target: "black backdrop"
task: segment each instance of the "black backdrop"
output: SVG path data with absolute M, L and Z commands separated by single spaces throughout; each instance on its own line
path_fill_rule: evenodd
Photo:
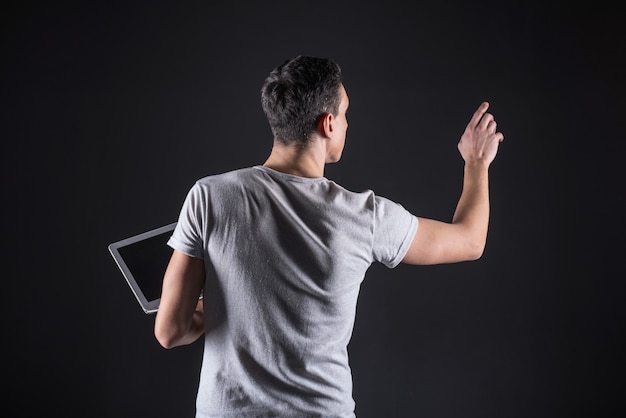
M 200 177 L 265 161 L 272 139 L 259 104 L 259 89 L 266 74 L 285 58 L 300 54 L 331 56 L 342 66 L 351 103 L 347 145 L 342 161 L 327 168 L 326 176 L 356 191 L 368 188 L 398 201 L 418 215 L 450 220 L 461 187 L 462 164 L 455 145 L 474 108 L 487 99 L 506 138 L 491 169 L 492 220 L 486 254 L 477 262 L 446 266 L 385 268 L 374 264 L 363 284 L 350 352 L 358 417 L 595 417 L 623 411 L 625 306 L 623 157 L 624 151 L 624 13 L 596 2 L 578 6 L 569 3 L 529 2 L 505 6 L 501 3 L 444 1 L 425 4 L 392 0 L 381 2 L 180 2 L 176 3 L 88 2 L 81 4 L 11 2 L 2 15 L 2 188 L 5 228 L 3 248 L 5 382 L 5 399 L 28 417 L 47 412 L 84 417 L 192 417 L 201 351 L 199 344 L 168 351 L 159 347 L 152 334 L 153 317 L 143 314 L 106 249 L 110 242 L 174 221 L 188 187 Z

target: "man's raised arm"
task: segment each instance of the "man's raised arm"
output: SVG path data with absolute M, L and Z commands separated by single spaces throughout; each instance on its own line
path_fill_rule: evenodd
M 458 144 L 458 149 L 465 163 L 464 170 L 463 189 L 451 223 L 423 218 L 419 218 L 419 225 L 410 247 L 403 260 L 406 264 L 439 264 L 475 260 L 481 257 L 485 247 L 490 213 L 488 173 L 489 167 L 496 156 L 499 144 L 504 138 L 503 134 L 496 130 L 497 125 L 493 116 L 486 111 L 490 105 L 484 101 L 476 111 L 467 126 Z

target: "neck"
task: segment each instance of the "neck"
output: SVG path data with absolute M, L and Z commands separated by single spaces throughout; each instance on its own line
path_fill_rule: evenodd
M 274 170 L 284 173 L 309 178 L 324 177 L 325 157 L 325 150 L 322 141 L 312 141 L 305 148 L 289 145 L 285 145 L 275 141 L 270 155 L 263 165 Z

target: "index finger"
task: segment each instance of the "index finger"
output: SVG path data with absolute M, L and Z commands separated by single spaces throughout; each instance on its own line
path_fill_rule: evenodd
M 485 113 L 489 107 L 489 103 L 487 102 L 483 102 L 474 113 L 468 125 L 468 127 L 475 127 L 480 121 L 482 117 Z

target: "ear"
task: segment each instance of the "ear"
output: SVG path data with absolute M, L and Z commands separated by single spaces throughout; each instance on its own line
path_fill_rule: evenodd
M 320 118 L 318 125 L 318 130 L 324 137 L 331 138 L 333 134 L 334 130 L 334 116 L 330 113 L 324 113 Z

